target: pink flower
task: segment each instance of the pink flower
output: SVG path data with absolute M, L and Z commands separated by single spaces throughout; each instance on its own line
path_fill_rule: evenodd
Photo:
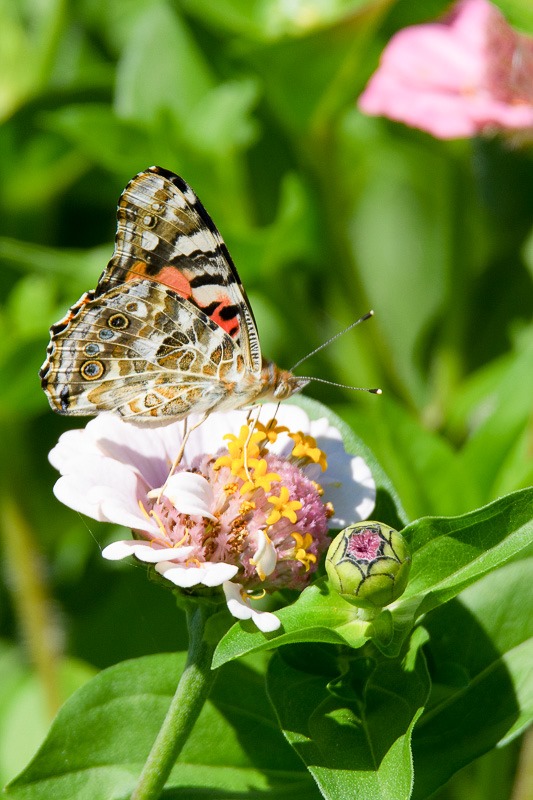
M 442 21 L 405 28 L 394 35 L 383 52 L 380 64 L 359 99 L 359 109 L 368 114 L 385 116 L 424 130 L 439 138 L 447 139 L 489 134 L 497 130 L 533 130 L 533 38 L 517 33 L 506 22 L 500 11 L 487 0 L 462 0 L 454 6 L 451 14 Z
M 83 429 L 66 432 L 50 454 L 50 462 L 62 473 L 54 488 L 56 497 L 70 507 L 97 520 L 113 522 L 131 528 L 135 538 L 113 542 L 103 550 L 104 557 L 114 560 L 131 556 L 153 565 L 158 573 L 181 589 L 222 586 L 230 612 L 239 619 L 251 618 L 262 631 L 275 630 L 280 624 L 276 615 L 253 608 L 256 596 L 284 587 L 300 589 L 306 585 L 329 541 L 326 530 L 366 518 L 374 507 L 375 485 L 366 462 L 345 452 L 340 433 L 323 418 L 312 422 L 299 407 L 286 405 L 277 410 L 277 419 L 250 429 L 245 411 L 213 414 L 187 439 L 181 462 L 173 474 L 168 472 L 183 440 L 184 422 L 156 428 L 136 427 L 111 414 L 101 414 Z M 274 413 L 275 405 L 261 406 L 261 418 L 266 420 Z M 192 427 L 196 421 L 193 414 L 188 421 Z

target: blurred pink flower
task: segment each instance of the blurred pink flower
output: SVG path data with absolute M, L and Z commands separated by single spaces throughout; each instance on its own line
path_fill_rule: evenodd
M 183 421 L 157 428 L 136 427 L 111 414 L 101 414 L 83 429 L 64 433 L 50 455 L 50 462 L 62 473 L 53 490 L 57 498 L 72 508 L 98 520 L 112 522 L 132 528 L 134 538 L 111 543 L 102 552 L 111 561 L 131 556 L 151 564 L 161 576 L 185 590 L 200 585 L 211 587 L 222 586 L 230 612 L 239 619 L 251 618 L 262 631 L 275 630 L 281 622 L 274 614 L 254 609 L 253 600 L 260 594 L 280 588 L 303 588 L 318 565 L 318 559 L 329 544 L 328 527 L 345 527 L 348 523 L 367 518 L 375 504 L 375 483 L 364 459 L 346 454 L 339 431 L 323 419 L 312 421 L 300 407 L 286 405 L 277 410 L 277 419 L 249 430 L 246 412 L 215 413 L 189 435 L 179 467 L 169 478 L 169 469 L 183 439 Z M 262 406 L 261 415 L 266 420 L 276 409 L 275 405 Z M 196 416 L 190 415 L 189 424 L 194 425 Z
M 462 0 L 454 6 L 450 15 L 442 21 L 405 28 L 394 35 L 383 52 L 380 64 L 359 99 L 359 109 L 368 114 L 385 116 L 424 130 L 439 138 L 447 139 L 489 134 L 499 130 L 533 130 L 533 38 L 517 33 L 507 23 L 498 8 L 486 0 Z

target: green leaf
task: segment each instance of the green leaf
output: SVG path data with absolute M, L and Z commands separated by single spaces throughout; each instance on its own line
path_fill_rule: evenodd
M 53 724 L 46 741 L 25 771 L 8 786 L 4 793 L 17 800 L 103 800 L 125 800 L 129 798 L 167 710 L 185 662 L 185 654 L 161 654 L 125 662 L 102 672 L 80 690 L 66 703 Z M 193 796 L 197 792 L 218 796 L 231 795 L 246 799 L 268 790 L 279 800 L 294 792 L 299 800 L 315 797 L 312 785 L 299 762 L 277 730 L 263 687 L 263 678 L 253 670 L 240 664 L 232 664 L 223 670 L 167 783 L 164 797 Z M 250 729 L 250 719 L 253 715 L 253 735 Z
M 505 16 L 509 24 L 515 27 L 526 34 L 533 35 L 533 9 L 528 0 L 494 0 L 495 4 L 499 7 Z
M 408 586 L 401 598 L 389 607 L 393 615 L 395 632 L 392 641 L 381 648 L 392 657 L 397 653 L 405 636 L 419 616 L 445 603 L 489 572 L 501 566 L 530 545 L 533 528 L 533 489 L 525 489 L 509 495 L 482 508 L 459 517 L 425 518 L 414 522 L 401 532 L 410 544 L 413 558 Z
M 467 470 L 483 492 L 483 497 L 489 500 L 500 494 L 506 484 L 513 483 L 512 488 L 522 488 L 515 483 L 522 479 L 528 484 L 530 461 L 513 458 L 513 449 L 519 447 L 524 438 L 530 436 L 531 420 L 531 384 L 523 377 L 533 375 L 533 327 L 523 331 L 517 342 L 516 352 L 504 358 L 500 363 L 496 361 L 474 378 L 465 390 L 465 395 L 470 398 L 469 418 L 470 426 L 473 430 L 460 455 L 460 459 L 463 469 Z
M 206 23 L 219 29 L 260 41 L 276 40 L 288 37 L 300 37 L 329 26 L 369 5 L 368 0 L 313 0 L 309 2 L 288 4 L 282 0 L 270 0 L 266 3 L 261 0 L 220 0 L 215 4 L 207 0 L 182 0 L 182 4 L 188 12 L 197 16 Z
M 154 122 L 162 112 L 169 112 L 178 123 L 184 121 L 194 106 L 206 95 L 213 85 L 209 68 L 186 26 L 171 6 L 162 0 L 156 4 L 151 4 L 144 14 L 139 16 L 130 38 L 126 44 L 117 68 L 115 106 L 119 115 L 125 119 L 140 120 L 148 124 Z
M 413 777 L 410 743 L 412 729 L 423 708 L 429 689 L 429 681 L 421 646 L 426 638 L 423 629 L 415 632 L 401 661 L 382 659 L 373 664 L 367 659 L 356 659 L 347 666 L 345 656 L 340 656 L 332 671 L 325 670 L 324 661 L 313 662 L 308 651 L 305 659 L 289 664 L 277 653 L 271 661 L 268 674 L 268 691 L 286 737 L 306 764 L 327 800 L 345 800 L 350 797 L 371 798 L 375 800 L 406 800 L 410 797 Z
M 223 158 L 225 154 L 248 147 L 257 138 L 258 130 L 257 124 L 251 117 L 251 111 L 258 101 L 259 91 L 259 83 L 251 78 L 242 79 L 220 84 L 203 96 L 191 109 L 184 121 L 185 131 L 184 135 L 190 144 L 200 154 L 218 159 Z
M 414 556 L 408 587 L 398 604 L 415 597 L 423 598 L 419 613 L 424 613 L 452 598 L 487 573 L 501 566 L 531 543 L 531 535 L 533 531 L 533 488 L 518 491 L 477 510 L 459 517 L 426 518 L 413 523 L 402 532 L 410 544 Z
M 329 588 L 324 578 L 304 590 L 295 602 L 276 613 L 282 624 L 278 631 L 267 635 L 260 632 L 252 622 L 235 623 L 218 644 L 213 660 L 213 668 L 248 653 L 273 649 L 282 645 L 299 642 L 314 642 L 347 644 L 354 648 L 361 647 L 370 636 L 372 631 L 370 623 L 357 620 L 357 610 L 350 604 Z
M 67 279 L 70 291 L 81 291 L 88 286 L 94 285 L 97 276 L 109 259 L 112 252 L 111 244 L 87 250 L 74 250 L 54 248 L 4 237 L 0 237 L 0 258 L 22 271 L 39 274 L 50 277 L 55 276 L 60 277 L 63 283 Z
M 375 123 L 371 145 L 364 154 L 363 181 L 358 201 L 351 214 L 348 233 L 355 263 L 369 304 L 377 311 L 375 322 L 387 344 L 386 358 L 391 360 L 391 368 L 416 406 L 424 405 L 429 399 L 427 365 L 421 363 L 420 355 L 423 338 L 447 296 L 449 275 L 453 261 L 449 207 L 454 200 L 450 191 L 451 178 L 449 165 L 439 151 L 410 142 L 393 143 L 379 135 L 379 123 Z M 431 174 L 431 182 L 419 178 Z
M 422 800 L 432 794 L 458 770 L 498 744 L 505 744 L 524 730 L 533 720 L 533 615 L 529 613 L 533 572 L 533 558 L 514 562 L 487 576 L 461 594 L 460 598 L 433 612 L 426 618 L 425 625 L 430 637 L 427 647 L 434 685 L 427 709 L 415 728 L 413 743 L 415 770 L 415 800 Z
M 41 2 L 13 3 L 8 0 L 0 0 L 0 51 L 2 55 L 2 69 L 0 75 L 0 120 L 7 118 L 44 85 L 49 78 L 54 61 L 55 52 L 66 22 L 65 5 L 63 0 L 45 0 Z M 31 25 L 27 24 L 26 15 L 31 21 Z
M 110 106 L 98 103 L 65 105 L 56 110 L 43 115 L 43 122 L 49 130 L 54 131 L 71 143 L 88 159 L 124 180 L 153 163 L 171 164 L 174 170 L 180 170 L 181 166 L 176 147 L 162 135 L 159 128 L 148 127 L 141 121 L 120 119 Z
M 353 12 L 335 20 L 333 26 L 322 28 L 313 26 L 303 27 L 299 38 L 277 40 L 270 44 L 249 51 L 249 61 L 263 78 L 268 101 L 280 123 L 296 137 L 305 137 L 301 140 L 308 148 L 310 131 L 320 137 L 327 128 L 329 121 L 343 108 L 354 100 L 358 75 L 365 52 L 364 42 L 377 26 L 392 0 L 375 0 L 368 2 L 353 4 Z

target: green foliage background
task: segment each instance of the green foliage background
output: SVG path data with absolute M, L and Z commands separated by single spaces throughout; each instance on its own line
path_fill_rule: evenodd
M 0 446 L 3 585 L 0 591 L 0 778 L 2 784 L 27 764 L 60 702 L 97 669 L 131 657 L 185 648 L 185 633 L 171 597 L 146 581 L 144 568 L 103 563 L 98 549 L 117 534 L 58 505 L 51 491 L 55 476 L 45 457 L 62 431 L 73 425 L 51 413 L 36 376 L 45 354 L 49 328 L 85 290 L 92 288 L 111 254 L 117 196 L 135 173 L 155 163 L 181 174 L 195 189 L 223 234 L 252 302 L 265 354 L 286 368 L 372 307 L 377 315 L 305 364 L 298 372 L 356 386 L 381 386 L 382 398 L 311 384 L 308 393 L 333 407 L 370 447 L 396 487 L 409 519 L 427 515 L 461 514 L 532 483 L 533 295 L 533 163 L 530 151 L 498 138 L 447 143 L 384 120 L 363 117 L 355 103 L 387 40 L 397 28 L 436 17 L 449 3 L 395 0 L 112 0 L 0 0 L 0 247 L 2 304 L 0 314 Z M 459 774 L 441 797 L 509 797 L 518 750 L 516 743 Z M 514 24 L 533 35 L 533 19 L 527 0 L 499 3 Z

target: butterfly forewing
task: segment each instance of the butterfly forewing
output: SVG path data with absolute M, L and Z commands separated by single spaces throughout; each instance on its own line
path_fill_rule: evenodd
M 140 422 L 181 419 L 190 413 L 235 408 L 264 399 L 285 397 L 302 387 L 302 382 L 268 362 L 263 363 L 253 316 L 235 268 L 220 234 L 193 191 L 180 177 L 158 167 L 152 167 L 131 180 L 121 196 L 118 208 L 118 226 L 114 253 L 95 290 L 84 295 L 52 329 L 48 357 L 41 370 L 41 381 L 53 408 L 61 413 L 87 415 L 109 410 Z
M 261 368 L 261 354 L 256 327 L 246 295 L 226 246 L 212 220 L 191 188 L 181 178 L 159 167 L 153 167 L 136 176 L 126 187 L 120 199 L 117 213 L 118 223 L 115 252 L 97 288 L 97 295 L 106 292 L 111 286 L 145 277 L 168 287 L 195 305 L 222 328 L 237 342 L 245 359 L 247 370 L 258 373 Z

